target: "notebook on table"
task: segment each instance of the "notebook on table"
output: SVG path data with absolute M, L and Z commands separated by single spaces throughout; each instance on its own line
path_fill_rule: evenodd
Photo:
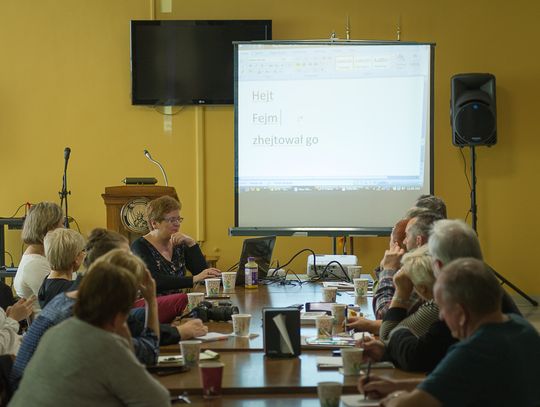
M 270 265 L 275 244 L 276 236 L 265 236 L 267 237 L 249 238 L 244 240 L 240 257 L 236 279 L 236 286 L 242 286 L 245 282 L 245 265 L 247 262 L 248 257 L 254 257 L 256 262 L 258 265 L 258 275 L 259 279 L 265 278 L 267 276 Z

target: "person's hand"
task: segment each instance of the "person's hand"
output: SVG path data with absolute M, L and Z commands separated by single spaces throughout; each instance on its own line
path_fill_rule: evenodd
M 401 259 L 405 252 L 397 243 L 392 243 L 390 249 L 386 250 L 383 258 L 381 262 L 381 267 L 386 270 L 399 270 L 400 266 Z
M 180 232 L 179 232 L 172 234 L 170 240 L 173 246 L 178 246 L 184 244 L 189 247 L 195 246 L 196 242 L 194 239 L 187 235 Z
M 391 393 L 387 396 L 380 402 L 380 406 L 387 407 L 391 407 L 399 404 L 400 402 L 399 398 L 404 395 L 408 394 L 408 391 L 399 390 Z
M 152 302 L 150 301 L 155 301 L 156 297 L 156 284 L 154 279 L 147 268 L 143 281 L 139 285 L 139 289 L 143 298 L 144 298 L 147 303 Z
M 353 329 L 359 332 L 369 332 L 375 334 L 379 333 L 380 324 L 376 321 L 370 320 L 360 316 L 356 317 L 348 317 L 346 324 L 347 329 Z
M 204 280 L 208 278 L 212 278 L 221 277 L 221 272 L 219 269 L 215 268 L 207 268 L 200 273 L 194 276 L 193 278 L 193 282 L 196 283 Z
M 11 318 L 17 321 L 23 320 L 29 317 L 32 313 L 33 309 L 33 305 L 37 298 L 33 295 L 27 299 L 21 298 L 16 303 L 11 306 L 7 307 L 6 311 L 6 315 Z
M 364 374 L 359 379 L 357 385 L 359 392 L 365 394 L 368 398 L 373 399 L 380 399 L 397 390 L 399 386 L 395 380 L 384 378 L 374 375 L 370 375 L 368 379 Z
M 176 326 L 182 340 L 190 339 L 190 338 L 202 336 L 206 335 L 208 332 L 208 328 L 204 325 L 200 319 L 192 319 L 180 325 Z
M 410 297 L 414 288 L 413 283 L 408 274 L 406 270 L 402 268 L 394 275 L 393 280 L 396 289 L 395 294 L 398 297 L 404 300 L 408 300 Z
M 358 341 L 356 345 L 358 347 L 363 348 L 363 360 L 366 362 L 377 362 L 381 360 L 384 354 L 385 350 L 385 344 L 381 341 L 367 336 L 362 340 Z

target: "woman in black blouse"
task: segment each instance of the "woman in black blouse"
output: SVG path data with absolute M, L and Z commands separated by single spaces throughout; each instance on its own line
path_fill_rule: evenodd
M 163 196 L 150 202 L 147 207 L 147 221 L 150 232 L 133 242 L 131 248 L 133 252 L 143 259 L 155 280 L 158 295 L 169 294 L 175 292 L 182 288 L 191 288 L 194 284 L 207 278 L 220 277 L 221 271 L 215 268 L 208 268 L 204 257 L 198 244 L 190 237 L 180 232 L 180 225 L 183 219 L 180 215 L 181 203 L 168 196 Z M 193 277 L 186 276 L 186 270 L 190 271 Z

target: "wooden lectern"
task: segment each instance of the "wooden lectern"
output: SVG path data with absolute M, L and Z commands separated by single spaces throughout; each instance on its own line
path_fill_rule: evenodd
M 107 229 L 116 231 L 126 236 L 130 241 L 139 236 L 134 236 L 132 232 L 126 230 L 121 221 L 121 210 L 124 205 L 134 199 L 143 197 L 151 200 L 166 195 L 167 195 L 179 200 L 174 187 L 147 185 L 126 185 L 124 186 L 113 186 L 105 188 L 105 192 L 102 197 L 106 206 Z

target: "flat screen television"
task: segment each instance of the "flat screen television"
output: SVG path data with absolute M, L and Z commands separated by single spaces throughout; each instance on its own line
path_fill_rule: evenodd
M 203 104 L 234 104 L 234 82 L 233 41 L 271 40 L 272 20 L 143 20 L 132 20 L 131 26 L 132 105 L 180 105 Z

